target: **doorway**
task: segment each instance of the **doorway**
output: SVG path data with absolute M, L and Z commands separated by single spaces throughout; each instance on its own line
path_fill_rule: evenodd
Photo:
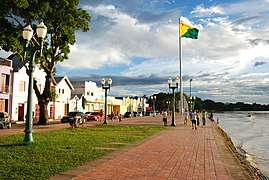
M 24 104 L 19 103 L 18 106 L 18 121 L 24 121 L 24 115 L 25 117 L 24 112 Z

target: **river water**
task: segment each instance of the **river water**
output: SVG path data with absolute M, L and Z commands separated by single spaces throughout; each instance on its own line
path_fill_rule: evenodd
M 252 165 L 260 170 L 265 176 L 269 177 L 269 111 L 235 111 L 231 112 L 215 113 L 214 118 L 216 121 L 218 116 L 220 124 L 220 126 L 231 138 L 234 144 L 240 151 L 245 153 L 247 159 Z

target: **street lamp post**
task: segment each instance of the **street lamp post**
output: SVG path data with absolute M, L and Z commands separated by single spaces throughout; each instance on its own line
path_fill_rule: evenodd
M 107 117 L 107 90 L 111 90 L 110 89 L 112 83 L 112 79 L 110 77 L 108 80 L 108 84 L 106 87 L 105 84 L 106 80 L 104 78 L 101 80 L 102 88 L 103 89 L 105 90 L 105 110 L 104 123 L 102 124 L 108 124 Z
M 30 54 L 29 69 L 29 81 L 28 90 L 27 109 L 26 120 L 25 127 L 25 131 L 24 129 L 25 135 L 24 142 L 28 144 L 34 141 L 32 136 L 33 116 L 32 111 L 32 107 L 33 81 L 34 61 L 36 52 L 39 50 L 41 55 L 42 55 L 43 43 L 43 41 L 47 33 L 47 28 L 42 21 L 37 27 L 36 32 L 39 39 L 39 45 L 31 46 L 29 46 L 29 43 L 32 38 L 33 34 L 33 31 L 30 25 L 29 25 L 23 29 L 23 38 L 25 41 L 24 51 L 27 52 L 27 50 Z
M 192 92 L 191 85 L 192 79 L 190 79 L 190 98 L 191 96 L 191 90 Z
M 196 97 L 194 96 L 193 98 L 191 95 L 190 100 L 190 110 L 192 111 L 194 109 L 195 101 Z
M 170 101 L 166 101 L 167 107 L 167 111 L 169 115 L 169 109 Z
M 142 108 L 141 113 L 142 111 L 142 116 L 144 116 L 144 98 L 143 97 L 141 98 L 142 104 Z
M 168 79 L 168 83 L 169 89 L 172 89 L 173 97 L 173 102 L 172 117 L 172 121 L 171 126 L 176 126 L 175 121 L 175 89 L 178 89 L 179 81 L 180 81 L 179 77 L 176 77 L 176 85 L 174 86 L 172 86 L 172 79 L 170 76 Z
M 153 117 L 155 117 L 155 111 L 156 113 L 155 108 L 156 96 L 151 96 L 151 98 L 153 102 Z

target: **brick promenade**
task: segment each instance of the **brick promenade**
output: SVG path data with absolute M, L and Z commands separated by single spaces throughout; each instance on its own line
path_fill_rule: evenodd
M 249 173 L 238 162 L 231 151 L 227 149 L 223 138 L 216 134 L 216 124 L 207 121 L 206 127 L 198 127 L 198 130 L 191 129 L 190 122 L 187 126 L 182 124 L 182 117 L 176 127 L 172 127 L 165 131 L 122 149 L 117 150 L 102 158 L 62 173 L 49 179 L 65 180 L 64 179 L 84 180 L 89 179 L 107 179 L 111 180 L 126 179 L 152 179 L 156 180 L 169 179 L 205 179 L 203 180 L 218 179 L 222 180 L 229 179 L 251 179 Z M 161 116 L 154 117 L 144 117 L 125 119 L 120 123 L 128 125 L 162 125 Z M 69 127 L 67 124 L 58 124 L 41 127 L 34 127 L 35 132 Z M 23 131 L 13 128 L 15 134 Z M 96 124 L 98 122 L 93 122 L 86 125 L 89 126 Z M 113 124 L 118 124 L 118 121 L 108 121 Z M 9 133 L 1 133 L 0 130 L 0 135 L 7 135 Z M 11 134 L 12 130 L 4 130 Z
M 151 179 L 220 179 L 224 180 L 229 178 L 228 174 L 224 167 L 219 154 L 217 148 L 211 128 L 200 128 L 197 130 L 193 130 L 189 127 L 175 127 L 150 139 L 144 143 L 126 152 L 111 160 L 104 163 L 92 170 L 74 179 Z
M 251 179 L 248 173 L 238 162 L 231 152 L 225 145 L 224 140 L 219 134 L 216 138 L 216 131 L 212 131 L 217 125 L 208 121 L 205 127 L 198 127 L 198 130 L 191 129 L 190 122 L 184 126 L 182 117 L 176 127 L 172 127 L 165 131 L 136 144 L 128 147 L 123 150 L 119 150 L 101 159 L 88 163 L 83 166 L 70 170 L 50 179 L 55 179 L 92 180 L 121 180 L 138 179 L 136 180 L 151 179 L 155 180 L 170 179 L 202 179 L 206 180 L 215 179 L 223 180 L 228 179 L 243 179 L 241 180 Z M 162 125 L 161 116 L 150 117 L 126 119 L 121 123 L 128 125 Z M 116 120 L 112 122 L 119 124 Z M 222 151 L 226 148 L 227 151 Z M 223 144 L 220 144 L 220 140 Z

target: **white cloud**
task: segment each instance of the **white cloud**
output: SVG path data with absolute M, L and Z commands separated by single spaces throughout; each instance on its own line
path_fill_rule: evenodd
M 177 54 L 177 35 L 178 27 L 170 22 L 156 26 L 153 24 L 148 24 L 138 23 L 137 20 L 121 12 L 112 5 L 105 6 L 101 5 L 94 8 L 87 5 L 87 9 L 96 16 L 105 16 L 104 22 L 110 25 L 108 29 L 100 29 L 98 33 L 86 32 L 88 33 L 79 33 L 76 46 L 72 48 L 68 61 L 61 63 L 61 67 L 72 68 L 75 61 L 79 60 L 81 62 L 75 66 L 77 67 L 98 68 L 111 64 L 117 65 L 122 64 L 130 64 L 130 58 L 134 57 L 153 58 L 172 57 Z
M 81 45 L 77 44 L 77 45 L 71 47 L 71 52 L 69 56 L 69 59 L 59 65 L 65 68 L 71 69 L 74 68 L 79 68 L 98 69 L 105 65 L 114 66 L 115 66 L 119 64 L 129 64 L 131 63 L 125 55 L 119 50 L 112 48 L 106 47 L 98 49 L 94 49 L 85 45 Z
M 217 15 L 215 14 L 221 15 L 225 14 L 224 10 L 219 6 L 212 6 L 208 8 L 205 8 L 203 4 L 196 6 L 192 12 L 191 10 L 191 14 L 193 14 L 198 17 L 202 17 L 206 16 Z
M 182 39 L 183 51 L 183 74 L 193 78 L 194 93 L 203 98 L 212 98 L 217 101 L 240 101 L 244 99 L 251 103 L 251 99 L 263 100 L 256 95 L 265 92 L 264 88 L 267 81 L 265 71 L 269 63 L 264 63 L 269 58 L 268 41 L 267 35 L 269 31 L 268 21 L 263 16 L 268 13 L 262 8 L 256 9 L 254 14 L 250 11 L 254 8 L 254 0 L 240 3 L 219 5 L 206 8 L 202 4 L 193 9 L 192 14 L 201 18 L 191 21 L 185 17 L 180 17 L 184 22 L 199 28 L 200 32 L 198 40 L 188 39 Z M 79 67 L 101 69 L 108 65 L 128 65 L 129 67 L 118 74 L 130 77 L 148 77 L 152 75 L 165 77 L 178 75 L 178 24 L 170 19 L 166 21 L 156 22 L 145 21 L 143 23 L 134 17 L 112 5 L 100 5 L 95 7 L 88 6 L 87 8 L 93 18 L 99 20 L 93 22 L 91 32 L 78 34 L 77 44 L 72 49 L 70 56 L 70 60 L 63 63 L 63 66 L 71 68 L 75 64 Z M 123 95 L 137 95 L 155 93 L 167 89 L 164 81 L 164 84 L 133 86 L 118 86 L 113 91 Z M 184 90 L 188 90 L 189 83 L 184 81 Z M 259 66 L 254 67 L 256 62 L 261 62 Z M 266 1 L 260 1 L 266 8 Z M 142 59 L 144 60 L 134 62 L 135 59 Z M 75 62 L 79 59 L 79 64 Z M 263 28 L 257 28 L 259 26 Z

